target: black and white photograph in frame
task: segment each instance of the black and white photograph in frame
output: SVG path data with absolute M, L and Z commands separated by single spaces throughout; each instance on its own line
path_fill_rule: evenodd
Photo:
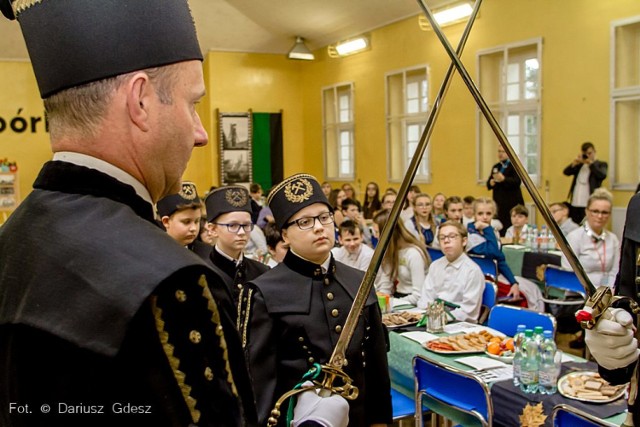
M 224 150 L 222 160 L 222 180 L 224 185 L 237 184 L 247 184 L 251 182 L 251 154 L 250 150 Z
M 251 146 L 251 117 L 249 113 L 228 114 L 222 113 L 220 119 L 222 150 L 250 150 Z

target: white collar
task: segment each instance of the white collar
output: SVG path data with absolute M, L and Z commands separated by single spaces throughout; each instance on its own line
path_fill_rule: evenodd
M 149 192 L 146 187 L 130 174 L 119 168 L 101 159 L 95 157 L 80 153 L 64 151 L 54 153 L 53 158 L 54 161 L 62 161 L 97 170 L 110 176 L 125 184 L 132 186 L 137 194 L 140 197 L 155 207 L 153 203 Z

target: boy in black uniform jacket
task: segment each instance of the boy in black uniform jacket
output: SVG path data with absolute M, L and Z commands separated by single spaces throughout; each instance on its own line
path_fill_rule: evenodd
M 252 210 L 251 198 L 247 189 L 241 186 L 225 186 L 214 190 L 205 199 L 207 214 L 207 220 L 210 224 L 216 243 L 207 260 L 221 275 L 225 276 L 226 282 L 233 297 L 237 312 L 236 326 L 241 333 L 246 327 L 244 319 L 247 310 L 246 305 L 250 300 L 250 291 L 244 288 L 248 281 L 256 278 L 269 269 L 265 264 L 245 257 L 243 251 L 247 244 L 254 226 L 251 219 Z
M 334 245 L 334 225 L 332 208 L 324 195 L 318 182 L 312 176 L 300 174 L 286 179 L 272 190 L 267 200 L 284 239 L 290 248 L 283 262 L 250 283 L 253 290 L 249 326 L 245 336 L 251 374 L 257 401 L 259 422 L 264 423 L 275 402 L 281 395 L 294 387 L 313 364 L 328 362 L 346 319 L 363 276 L 362 272 L 335 261 L 331 255 L 331 249 Z M 385 425 L 392 422 L 390 391 L 385 342 L 385 331 L 376 297 L 372 290 L 346 353 L 348 363 L 345 369 L 361 392 L 356 400 L 350 401 L 349 424 L 354 426 Z M 283 426 L 284 414 L 279 421 Z M 286 413 L 286 406 L 280 412 Z

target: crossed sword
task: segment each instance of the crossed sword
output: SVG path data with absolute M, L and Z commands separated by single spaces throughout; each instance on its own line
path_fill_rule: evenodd
M 345 353 L 350 342 L 382 261 L 385 251 L 397 222 L 406 196 L 415 176 L 433 131 L 438 116 L 455 71 L 458 72 L 525 186 L 583 287 L 588 297 L 585 305 L 591 308 L 591 313 L 582 312 L 578 319 L 582 328 L 592 329 L 609 306 L 622 299 L 629 300 L 631 308 L 636 314 L 639 310 L 636 302 L 626 297 L 614 296 L 610 287 L 606 286 L 594 287 L 545 203 L 476 85 L 460 59 L 472 27 L 477 17 L 482 0 L 476 0 L 470 16 L 455 52 L 424 0 L 417 0 L 435 33 L 449 56 L 451 61 L 429 115 L 418 145 L 399 189 L 396 200 L 381 234 L 370 264 L 364 276 L 332 355 L 327 364 L 321 366 L 323 376 L 314 381 L 314 385 L 293 390 L 286 393 L 277 401 L 267 425 L 274 427 L 280 414 L 279 409 L 282 403 L 291 396 L 309 389 L 320 389 L 320 395 L 338 394 L 347 399 L 352 400 L 358 397 L 358 388 L 352 384 L 351 378 L 341 369 L 346 365 Z M 630 400 L 635 397 L 635 393 L 630 393 Z M 624 425 L 633 425 L 627 419 Z

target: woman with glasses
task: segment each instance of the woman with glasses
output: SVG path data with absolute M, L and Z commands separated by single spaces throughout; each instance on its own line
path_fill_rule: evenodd
M 248 363 L 256 397 L 259 425 L 265 424 L 277 399 L 300 383 L 303 375 L 317 364 L 325 364 L 329 361 L 346 320 L 364 273 L 334 260 L 331 253 L 335 241 L 333 208 L 323 194 L 319 183 L 311 175 L 297 174 L 286 179 L 272 190 L 267 201 L 272 210 L 283 240 L 290 247 L 282 263 L 249 283 L 252 292 L 251 313 L 248 328 L 242 332 L 241 338 L 246 344 Z M 386 354 L 385 335 L 376 296 L 371 290 L 346 352 L 347 364 L 343 367 L 360 391 L 357 399 L 349 401 L 349 425 L 358 426 L 388 425 L 392 422 L 390 387 Z M 288 400 L 280 409 L 279 425 L 284 426 L 288 407 Z M 333 420 L 322 425 L 341 425 Z
M 400 220 L 395 227 L 384 257 L 381 268 L 376 279 L 376 291 L 394 297 L 393 306 L 407 304 L 416 306 L 419 299 L 430 262 L 424 243 L 408 231 Z M 382 230 L 389 217 L 390 211 L 384 210 L 374 216 L 374 227 L 378 230 Z
M 613 198 L 610 192 L 603 188 L 598 188 L 589 196 L 585 210 L 586 216 L 583 225 L 568 234 L 567 240 L 582 266 L 585 272 L 594 286 L 606 286 L 613 287 L 620 263 L 620 247 L 619 240 L 615 234 L 605 229 L 610 219 Z M 580 334 L 577 338 L 569 343 L 571 348 L 584 348 L 584 335 Z M 571 269 L 568 259 L 563 254 L 561 263 L 564 268 Z
M 422 239 L 426 246 L 431 246 L 434 240 L 434 235 L 436 228 L 435 218 L 433 217 L 432 202 L 431 197 L 425 193 L 421 193 L 416 195 L 413 201 L 414 216 L 404 222 L 405 227 L 413 234 L 417 237 Z
M 225 281 L 228 286 L 238 311 L 236 325 L 240 331 L 245 326 L 241 315 L 246 315 L 247 293 L 244 284 L 257 277 L 269 269 L 265 264 L 244 256 L 244 251 L 249 241 L 254 225 L 251 220 L 252 211 L 250 194 L 247 189 L 241 186 L 224 186 L 216 189 L 207 196 L 205 201 L 209 226 L 216 243 L 207 260 Z
M 592 283 L 596 287 L 603 285 L 612 287 L 618 272 L 619 264 L 619 239 L 615 234 L 605 229 L 609 221 L 612 208 L 612 194 L 604 188 L 598 188 L 592 193 L 587 202 L 585 223 L 567 235 L 567 240 L 577 257 Z M 562 267 L 570 268 L 568 261 L 563 255 L 562 260 Z

